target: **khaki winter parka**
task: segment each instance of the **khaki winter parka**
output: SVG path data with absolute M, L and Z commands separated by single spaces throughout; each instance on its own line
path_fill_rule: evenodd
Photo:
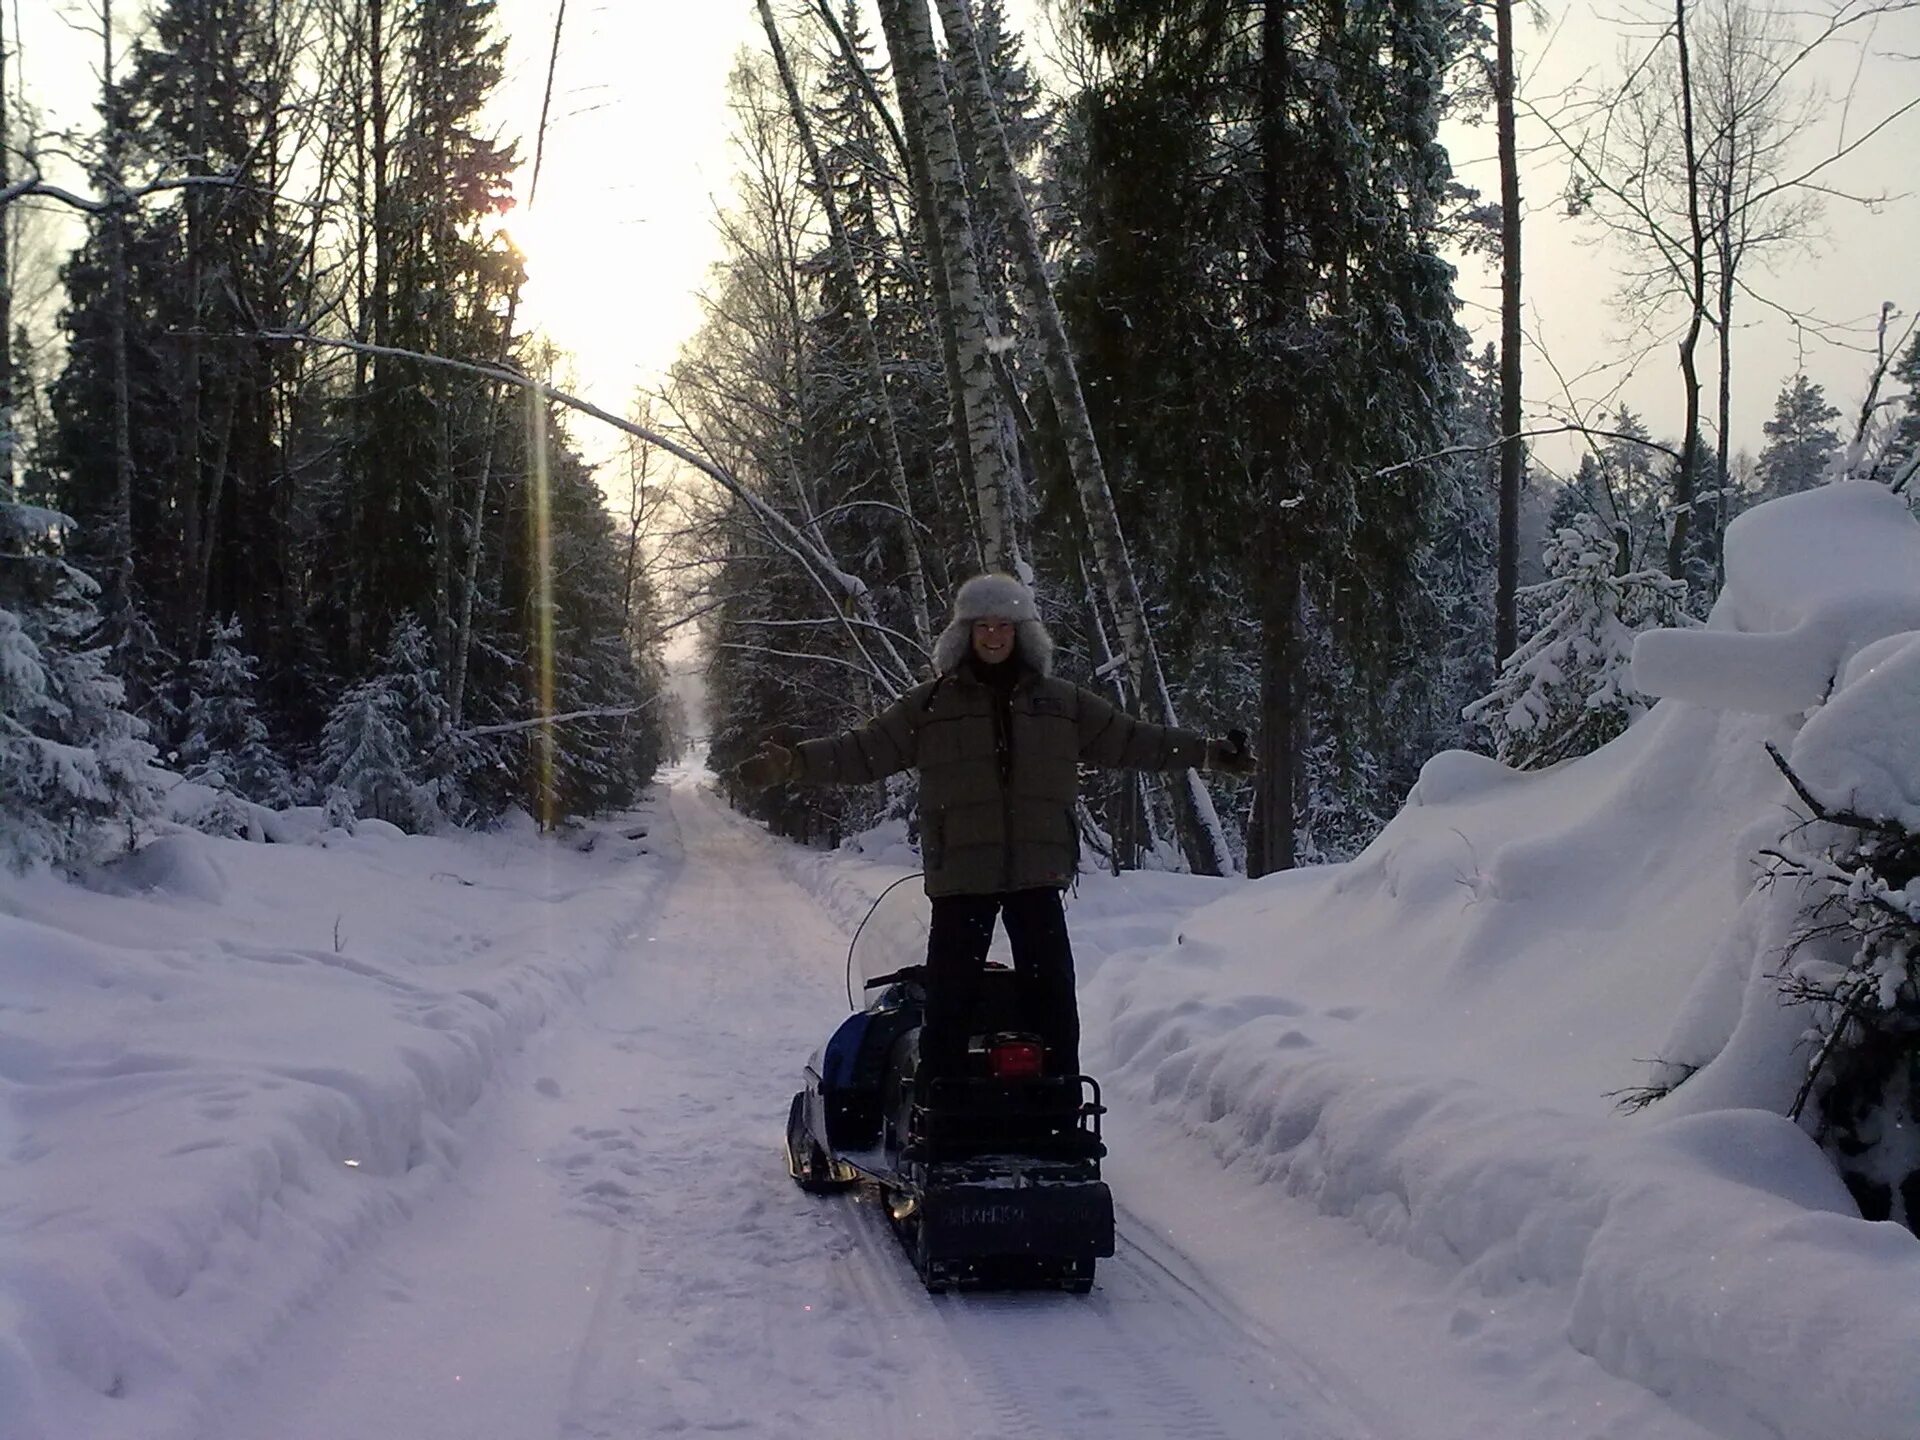
M 804 783 L 868 783 L 909 768 L 918 768 L 921 851 L 929 896 L 980 894 L 1069 885 L 1078 866 L 1076 803 L 1080 762 L 1114 768 L 1173 770 L 1202 767 L 1208 743 L 1200 733 L 1138 721 L 1091 691 L 1025 667 L 1010 689 L 1004 713 L 996 691 L 964 666 L 909 691 L 870 722 L 838 736 L 802 742 L 795 750 L 793 778 Z

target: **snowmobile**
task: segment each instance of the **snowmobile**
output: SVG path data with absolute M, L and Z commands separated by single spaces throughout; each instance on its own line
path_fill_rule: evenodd
M 1018 987 L 999 936 L 983 980 L 963 1074 L 924 1080 L 918 1075 L 918 1040 L 926 1005 L 925 964 L 900 962 L 925 952 L 930 906 L 917 885 L 897 883 L 881 896 L 856 932 L 848 957 L 849 1002 L 857 1008 L 810 1060 L 789 1112 L 785 1146 L 790 1175 L 807 1192 L 829 1193 L 871 1183 L 921 1280 L 932 1294 L 956 1288 L 1060 1288 L 1077 1294 L 1091 1290 L 1096 1260 L 1115 1253 L 1112 1195 L 1101 1178 L 1103 1104 L 1098 1083 L 1089 1076 L 1049 1076 L 1041 1038 L 1020 1026 Z M 863 1005 L 852 995 L 855 974 L 862 978 Z

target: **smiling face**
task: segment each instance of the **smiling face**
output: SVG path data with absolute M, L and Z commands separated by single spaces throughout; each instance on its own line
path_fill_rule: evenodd
M 1003 663 L 1012 655 L 1016 643 L 1017 633 L 1015 622 L 1004 617 L 992 616 L 975 619 L 972 624 L 972 646 L 974 654 L 981 662 L 991 665 Z

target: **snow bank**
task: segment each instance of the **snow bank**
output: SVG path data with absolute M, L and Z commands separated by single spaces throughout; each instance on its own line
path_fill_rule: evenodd
M 1825 1156 L 1783 1113 L 1805 1069 L 1796 1045 L 1806 1019 L 1780 1006 L 1775 977 L 1795 900 L 1790 887 L 1757 888 L 1756 852 L 1794 822 L 1795 798 L 1763 747 L 1775 743 L 1825 802 L 1914 822 L 1920 795 L 1920 525 L 1883 487 L 1846 483 L 1756 508 L 1729 530 L 1729 588 L 1706 629 L 1642 637 L 1633 683 L 1668 699 L 1598 754 L 1519 776 L 1481 757 L 1447 754 L 1430 761 L 1404 810 L 1353 863 L 1257 881 L 1190 915 L 1173 941 L 1109 954 L 1083 995 L 1088 1032 L 1112 1089 L 1202 1138 L 1222 1164 L 1450 1272 L 1461 1289 L 1493 1300 L 1520 1288 L 1555 1297 L 1570 1345 L 1726 1437 L 1874 1440 L 1920 1435 L 1920 1242 L 1902 1228 L 1861 1222 Z M 1616 1111 L 1618 1092 L 1693 1076 L 1637 1117 Z
M 1632 681 L 1642 692 L 1720 709 L 1786 716 L 1820 705 L 1849 659 L 1863 647 L 1891 634 L 1920 628 L 1920 531 L 1902 499 L 1880 484 L 1852 480 L 1789 496 L 1746 512 L 1730 524 L 1725 538 L 1728 582 L 1706 630 L 1654 631 L 1640 637 L 1633 656 Z
M 458 1161 L 464 1117 L 520 1040 L 620 954 L 649 890 L 650 863 L 613 831 L 586 857 L 522 834 L 411 840 L 378 828 L 326 832 L 296 813 L 281 832 L 316 845 L 257 845 L 188 833 L 168 836 L 90 877 L 91 893 L 48 877 L 0 877 L 0 1264 L 0 1432 L 10 1440 L 161 1440 L 195 1433 L 195 1405 L 222 1373 L 246 1362 L 291 1309 L 314 1297 L 348 1257 L 413 1207 Z

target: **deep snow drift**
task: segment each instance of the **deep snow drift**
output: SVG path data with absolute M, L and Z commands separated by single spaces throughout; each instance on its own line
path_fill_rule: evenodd
M 1667 698 L 1624 736 L 1594 755 L 1527 777 L 1463 752 L 1434 758 L 1402 813 L 1354 863 L 1246 885 L 1193 917 L 1175 942 L 1109 959 L 1086 992 L 1090 1018 L 1110 1039 L 1114 1077 L 1206 1138 L 1221 1161 L 1457 1274 L 1460 1288 L 1493 1302 L 1523 1286 L 1554 1292 L 1570 1344 L 1726 1435 L 1878 1440 L 1920 1435 L 1920 1242 L 1899 1226 L 1863 1222 L 1825 1157 L 1783 1114 L 1806 1070 L 1805 1015 L 1782 1006 L 1776 990 L 1795 888 L 1759 886 L 1758 852 L 1797 820 L 1797 801 L 1762 746 L 1772 740 L 1829 802 L 1905 819 L 1920 790 L 1920 525 L 1883 486 L 1852 482 L 1758 507 L 1729 528 L 1727 590 L 1706 629 L 1644 636 L 1635 658 L 1635 683 Z M 1645 1082 L 1651 1060 L 1700 1069 L 1666 1099 L 1630 1119 L 1615 1113 L 1609 1095 Z

